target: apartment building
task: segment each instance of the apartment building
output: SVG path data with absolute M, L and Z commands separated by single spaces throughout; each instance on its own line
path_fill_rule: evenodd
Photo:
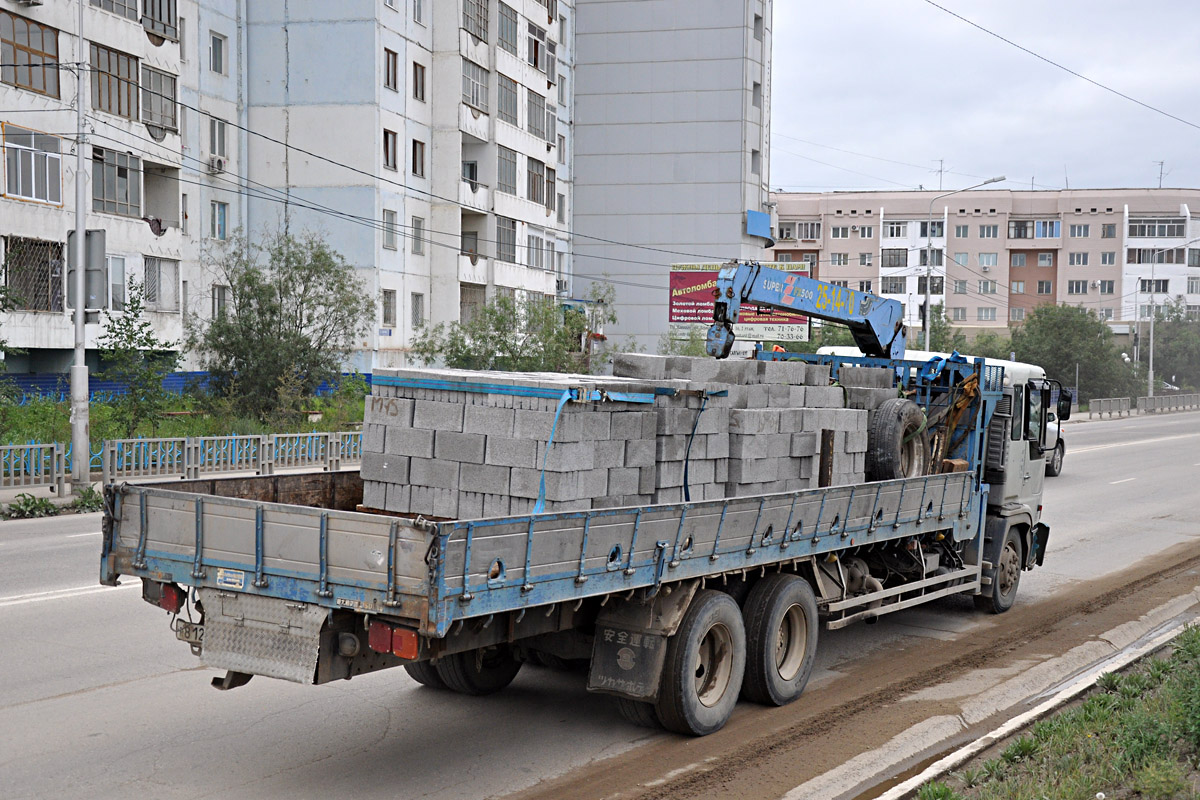
M 352 360 L 357 369 L 404 365 L 410 339 L 422 325 L 463 319 L 495 295 L 566 295 L 570 290 L 572 175 L 573 3 L 568 0 L 357 0 L 324 5 L 264 0 L 84 0 L 83 38 L 91 96 L 87 111 L 88 229 L 105 231 L 105 274 L 89 275 L 88 360 L 95 367 L 101 307 L 119 310 L 130 278 L 145 283 L 154 328 L 168 341 L 182 338 L 184 312 L 203 317 L 218 313 L 229 299 L 219 263 L 222 247 L 240 229 L 255 237 L 274 230 L 319 233 L 354 267 L 377 302 L 377 317 Z M 9 359 L 16 372 L 63 372 L 71 362 L 73 342 L 64 247 L 74 223 L 74 77 L 66 66 L 79 60 L 75 0 L 0 0 L 0 116 L 5 152 L 0 221 L 5 286 L 18 298 L 18 310 L 0 316 L 6 340 L 27 352 Z
M 577 0 L 574 178 L 575 281 L 603 281 L 614 288 L 619 321 L 606 332 L 654 351 L 668 328 L 668 273 L 672 262 L 721 262 L 733 258 L 763 258 L 768 231 L 772 0 L 751 0 L 697 3 L 692 0 L 643 0 L 635 3 L 604 0 Z
M 971 334 L 1021 324 L 1032 309 L 1046 303 L 1065 303 L 1090 309 L 1115 326 L 1148 316 L 1151 307 L 1181 301 L 1200 317 L 1200 222 L 1189 210 L 1200 202 L 1200 190 L 1160 189 L 1093 189 L 1053 191 L 976 190 L 939 198 L 936 191 L 896 192 L 772 193 L 776 205 L 774 260 L 807 261 L 820 279 L 900 299 L 907 307 L 906 321 L 914 335 L 919 328 L 928 275 L 931 305 L 943 304 L 952 323 Z

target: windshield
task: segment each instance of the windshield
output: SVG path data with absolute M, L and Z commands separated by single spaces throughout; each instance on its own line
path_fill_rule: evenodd
M 1032 441 L 1040 441 L 1045 421 L 1045 408 L 1043 402 L 1043 393 L 1031 385 L 1027 393 L 1027 406 L 1028 410 L 1025 439 Z

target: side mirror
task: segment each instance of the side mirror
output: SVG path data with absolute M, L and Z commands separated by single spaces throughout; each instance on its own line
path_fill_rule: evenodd
M 1057 404 L 1057 409 L 1058 417 L 1061 421 L 1065 421 L 1070 418 L 1073 399 L 1072 393 L 1066 389 L 1061 389 Z

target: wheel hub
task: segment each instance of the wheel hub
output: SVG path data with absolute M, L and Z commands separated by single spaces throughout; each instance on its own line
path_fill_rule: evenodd
M 695 688 L 699 701 L 707 707 L 713 707 L 721 700 L 729 686 L 733 666 L 732 635 L 726 626 L 719 624 L 710 628 L 700 643 L 697 654 L 697 661 L 694 672 L 695 678 Z

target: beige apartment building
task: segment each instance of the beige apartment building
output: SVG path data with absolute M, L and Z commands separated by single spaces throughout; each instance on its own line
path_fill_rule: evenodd
M 977 190 L 944 196 L 940 191 L 795 193 L 774 192 L 776 244 L 768 257 L 777 261 L 808 261 L 819 279 L 900 299 L 907 307 L 906 321 L 914 335 L 919 328 L 928 275 L 931 305 L 943 304 L 952 323 L 972 336 L 981 331 L 1019 325 L 1036 305 L 1061 302 L 1093 310 L 1119 333 L 1129 332 L 1129 322 L 1148 317 L 1150 308 L 1182 300 L 1193 315 L 1200 316 L 1200 219 L 1190 214 L 1193 206 L 1200 212 L 1200 189 L 1094 189 L 1053 191 Z

